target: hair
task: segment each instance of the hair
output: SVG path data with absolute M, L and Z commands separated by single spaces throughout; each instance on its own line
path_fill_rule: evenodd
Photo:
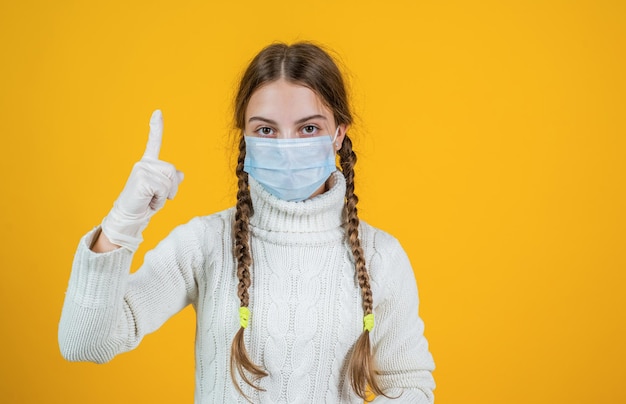
M 343 77 L 337 65 L 328 53 L 315 44 L 301 42 L 290 45 L 278 43 L 268 46 L 255 56 L 244 73 L 235 98 L 234 123 L 241 133 L 236 171 L 238 182 L 236 210 L 234 224 L 234 254 L 237 262 L 238 292 L 241 307 L 249 307 L 250 268 L 252 261 L 249 240 L 249 219 L 254 213 L 249 191 L 248 175 L 243 169 L 246 150 L 243 132 L 245 125 L 245 112 L 249 101 L 254 92 L 262 86 L 280 79 L 307 87 L 316 93 L 324 104 L 332 111 L 336 125 L 350 125 L 353 121 Z M 357 210 L 358 197 L 354 192 L 354 167 L 357 160 L 350 137 L 346 135 L 339 153 L 341 170 L 346 180 L 346 191 L 343 217 L 346 236 L 354 259 L 356 275 L 361 291 L 364 316 L 373 312 L 373 298 L 358 231 L 359 221 Z M 351 386 L 355 393 L 364 400 L 368 400 L 368 389 L 379 396 L 384 394 L 378 382 L 370 343 L 369 330 L 364 330 L 354 345 L 348 365 Z M 231 350 L 231 378 L 238 391 L 245 396 L 236 379 L 235 370 L 246 383 L 258 390 L 263 390 L 253 383 L 268 374 L 263 369 L 252 362 L 244 344 L 244 330 L 242 326 L 233 339 Z

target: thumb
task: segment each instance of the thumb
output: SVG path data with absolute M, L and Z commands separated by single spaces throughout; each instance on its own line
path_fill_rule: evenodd
M 150 121 L 150 128 L 149 137 L 143 157 L 144 158 L 158 160 L 162 141 L 163 123 L 162 115 L 161 111 L 157 109 L 152 114 Z
M 172 182 L 171 181 L 171 186 L 168 192 L 167 199 L 171 199 L 170 200 L 174 198 L 178 190 L 179 185 L 182 181 L 184 179 L 184 175 L 182 171 L 176 170 L 174 178 L 171 178 Z

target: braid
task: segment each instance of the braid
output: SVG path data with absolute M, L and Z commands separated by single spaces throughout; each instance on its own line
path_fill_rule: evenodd
M 253 208 L 248 185 L 248 174 L 243 170 L 245 154 L 245 139 L 242 135 L 239 146 L 239 156 L 236 168 L 236 173 L 238 180 L 238 185 L 236 209 L 234 225 L 234 255 L 237 261 L 238 293 L 241 307 L 249 307 L 249 296 L 248 289 L 251 283 L 250 276 L 250 269 L 252 262 L 249 240 L 249 219 L 253 214 Z M 236 379 L 234 370 L 236 369 L 241 378 L 249 385 L 258 390 L 263 390 L 252 383 L 268 374 L 251 361 L 246 349 L 243 336 L 245 327 L 241 326 L 234 338 L 231 348 L 231 359 L 230 370 L 233 383 L 237 390 L 246 398 Z M 252 374 L 252 381 L 246 374 L 244 370 Z
M 354 191 L 354 166 L 358 158 L 352 148 L 352 140 L 346 135 L 343 141 L 342 147 L 339 151 L 340 163 L 346 182 L 346 201 L 344 207 L 344 216 L 346 233 L 355 262 L 355 268 L 362 295 L 364 316 L 373 312 L 373 300 L 369 276 L 366 268 L 364 254 L 358 234 L 359 221 L 357 208 L 358 198 Z M 374 362 L 368 330 L 364 330 L 355 345 L 348 366 L 348 374 L 350 375 L 352 388 L 358 396 L 367 401 L 368 386 L 373 393 L 380 395 L 384 394 L 377 380 L 377 373 Z
M 342 151 L 340 151 L 342 170 L 346 179 L 346 201 L 344 211 L 346 226 L 346 230 L 351 249 L 355 260 L 355 264 L 359 285 L 362 291 L 364 315 L 372 314 L 373 304 L 372 294 L 369 281 L 369 276 L 366 269 L 364 255 L 360 242 L 358 231 L 359 222 L 357 205 L 358 201 L 358 197 L 354 192 L 354 166 L 357 160 L 356 155 L 352 149 L 352 144 L 350 139 L 346 136 L 343 146 Z
M 234 253 L 237 261 L 237 275 L 239 279 L 238 294 L 242 307 L 247 307 L 249 303 L 249 295 L 247 290 L 250 285 L 250 278 L 249 269 L 252 263 L 249 242 L 249 219 L 252 215 L 253 211 L 248 184 L 248 174 L 243 171 L 243 161 L 245 157 L 245 141 L 243 135 L 240 144 L 240 154 L 237 165 L 236 170 L 238 181 L 237 199 L 234 228 L 235 242 L 235 249 Z

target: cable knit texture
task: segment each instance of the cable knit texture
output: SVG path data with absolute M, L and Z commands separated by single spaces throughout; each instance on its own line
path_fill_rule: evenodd
M 240 387 L 256 403 L 362 403 L 351 390 L 347 374 L 347 359 L 363 327 L 362 301 L 352 259 L 342 226 L 345 181 L 340 171 L 332 175 L 333 186 L 325 193 L 304 202 L 286 202 L 273 197 L 251 178 L 250 187 L 255 214 L 251 217 L 252 283 L 250 290 L 250 322 L 245 334 L 245 343 L 253 361 L 270 373 L 258 383 L 266 392 L 257 392 L 241 381 Z M 178 227 L 153 250 L 146 254 L 144 263 L 136 273 L 128 274 L 133 254 L 123 248 L 103 254 L 93 253 L 89 248 L 94 231 L 87 234 L 78 245 L 59 327 L 59 342 L 62 353 L 67 360 L 105 363 L 118 354 L 135 348 L 145 335 L 156 330 L 170 317 L 191 303 L 197 311 L 195 403 L 246 403 L 232 385 L 229 368 L 231 342 L 239 327 L 236 264 L 232 253 L 234 208 L 209 216 L 196 218 Z M 376 323 L 371 336 L 382 388 L 396 400 L 379 397 L 373 402 L 416 403 L 433 403 L 434 382 L 431 374 L 434 365 L 418 314 L 418 295 L 410 263 L 400 244 L 391 236 L 362 222 L 360 234 L 371 279 Z

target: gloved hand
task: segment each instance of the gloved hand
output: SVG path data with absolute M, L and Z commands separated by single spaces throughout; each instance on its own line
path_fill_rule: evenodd
M 183 178 L 183 173 L 179 171 L 171 164 L 158 159 L 161 145 L 163 124 L 161 110 L 155 110 L 151 116 L 149 137 L 145 152 L 141 160 L 135 164 L 123 190 L 109 213 L 104 219 L 101 226 L 103 232 L 112 243 L 129 249 L 134 252 L 143 239 L 141 234 L 147 225 L 150 219 L 165 203 L 166 199 L 173 199 L 177 191 L 178 187 Z

